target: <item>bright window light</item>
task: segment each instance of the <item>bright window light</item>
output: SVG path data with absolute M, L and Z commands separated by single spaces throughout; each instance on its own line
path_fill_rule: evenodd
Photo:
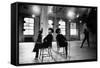
M 64 36 L 66 34 L 65 31 L 66 30 L 61 30 L 61 32 Z
M 77 35 L 77 30 L 75 29 L 70 29 L 70 35 Z
M 32 26 L 33 28 L 34 24 L 24 23 L 24 27 Z
M 53 6 L 48 6 L 48 14 L 54 13 L 53 12 Z
M 70 23 L 70 35 L 78 35 L 78 30 L 76 28 L 76 23 Z
M 61 25 L 63 26 L 59 26 L 59 28 L 64 29 L 65 29 L 65 25 Z
M 53 28 L 53 21 L 52 20 L 48 20 L 49 28 Z
M 24 18 L 25 23 L 34 23 L 34 19 L 30 18 Z
M 24 27 L 24 29 L 31 30 L 34 28 L 32 27 L 27 26 L 29 27 Z
M 65 31 L 65 22 L 62 20 L 60 20 L 59 23 L 60 24 L 59 27 L 61 30 L 61 34 L 65 35 L 66 34 Z
M 25 32 L 24 30 L 24 35 L 33 35 L 35 33 L 31 30 L 26 30 Z
M 24 18 L 24 22 L 25 21 L 23 29 L 25 29 L 25 31 L 23 31 L 23 34 L 26 35 L 34 35 L 34 18 Z

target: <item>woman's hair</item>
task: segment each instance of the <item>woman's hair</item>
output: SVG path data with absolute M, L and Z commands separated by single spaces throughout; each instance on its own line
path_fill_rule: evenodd
M 54 32 L 59 33 L 60 33 L 60 28 L 57 28 L 59 29 L 55 29 L 57 30 Z
M 55 31 L 51 28 L 47 29 L 50 30 L 51 30 L 52 33 Z

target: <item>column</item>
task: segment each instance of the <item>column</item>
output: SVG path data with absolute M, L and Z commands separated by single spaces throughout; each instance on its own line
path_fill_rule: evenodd
M 48 34 L 48 17 L 47 13 L 48 9 L 48 6 L 41 6 L 41 9 L 42 13 L 41 11 L 40 22 L 40 29 L 43 28 L 43 34 L 42 32 L 43 38 Z

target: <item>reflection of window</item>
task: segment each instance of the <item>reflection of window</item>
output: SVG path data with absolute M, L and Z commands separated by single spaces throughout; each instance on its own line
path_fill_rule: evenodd
M 76 28 L 76 23 L 70 23 L 70 35 L 78 35 L 78 32 Z
M 52 20 L 48 20 L 49 28 L 53 28 L 53 21 Z
M 34 35 L 34 19 L 32 18 L 24 18 L 25 24 L 24 22 L 24 27 L 25 31 L 22 33 L 25 35 Z
M 59 27 L 61 30 L 61 34 L 65 35 L 66 34 L 65 31 L 65 22 L 62 20 L 60 20 L 59 23 Z

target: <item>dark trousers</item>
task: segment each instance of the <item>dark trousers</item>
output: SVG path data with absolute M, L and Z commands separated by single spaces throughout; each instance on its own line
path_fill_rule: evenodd
M 38 58 L 39 50 L 40 48 L 41 50 L 42 44 L 36 44 L 33 50 L 33 52 L 36 52 L 36 54 L 35 58 Z
M 67 56 L 67 51 L 68 49 L 66 45 L 65 47 L 66 53 L 66 58 Z
M 38 51 L 37 49 L 35 58 L 38 58 L 39 50 Z
M 81 47 L 82 48 L 85 41 L 87 40 L 88 46 L 89 47 L 90 47 L 89 40 L 89 36 L 85 36 L 85 37 L 82 42 Z

